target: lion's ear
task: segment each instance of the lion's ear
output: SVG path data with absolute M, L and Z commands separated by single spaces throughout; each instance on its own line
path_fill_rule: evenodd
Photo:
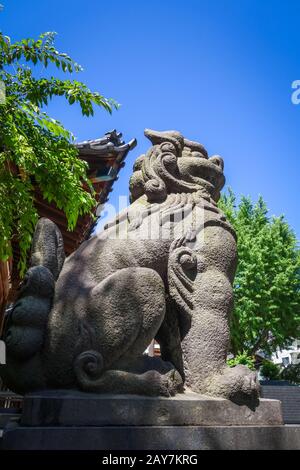
M 140 197 L 144 195 L 145 191 L 144 182 L 142 174 L 143 173 L 139 170 L 135 170 L 131 177 L 129 182 L 130 198 L 130 203 L 132 203 Z
M 134 163 L 133 167 L 133 171 L 135 172 L 141 170 L 143 163 L 146 157 L 146 156 L 147 155 L 143 154 L 137 158 Z

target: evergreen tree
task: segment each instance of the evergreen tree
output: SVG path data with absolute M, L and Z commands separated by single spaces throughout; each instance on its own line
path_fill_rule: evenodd
M 295 235 L 282 216 L 269 218 L 266 205 L 261 196 L 255 204 L 248 197 L 242 197 L 239 204 L 236 204 L 236 198 L 231 190 L 227 195 L 223 195 L 220 200 L 219 205 L 235 229 L 238 239 L 238 265 L 234 283 L 234 294 L 235 302 L 231 320 L 231 346 L 233 354 L 246 354 L 251 357 L 257 350 L 262 349 L 270 354 L 278 347 L 282 348 L 294 338 L 300 337 L 300 253 Z

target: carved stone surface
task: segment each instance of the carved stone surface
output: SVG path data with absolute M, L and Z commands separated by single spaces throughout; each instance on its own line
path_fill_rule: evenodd
M 100 233 L 82 244 L 79 249 L 64 261 L 60 234 L 56 226 L 48 220 L 40 219 L 33 242 L 31 267 L 26 276 L 22 290 L 6 326 L 4 336 L 7 346 L 7 365 L 0 368 L 0 372 L 11 389 L 22 392 L 53 388 L 72 389 L 101 393 L 123 393 L 170 396 L 185 389 L 212 396 L 228 398 L 240 404 L 256 405 L 259 389 L 255 374 L 244 366 L 227 367 L 226 360 L 229 343 L 228 319 L 232 305 L 232 283 L 236 266 L 236 244 L 235 233 L 216 204 L 224 184 L 223 161 L 219 156 L 209 157 L 201 144 L 187 140 L 178 131 L 158 132 L 148 130 L 144 132 L 153 145 L 148 152 L 137 159 L 130 183 L 132 204 Z M 161 345 L 162 358 L 146 358 L 142 353 L 155 336 Z
M 254 410 L 245 405 L 238 405 L 222 398 L 213 398 L 189 392 L 171 397 L 151 397 L 135 395 L 89 394 L 73 391 L 46 391 L 27 395 L 24 400 L 20 426 L 155 426 L 224 426 L 228 425 L 237 426 L 265 426 L 269 425 L 278 426 L 283 424 L 281 408 L 281 401 L 260 399 L 259 406 Z

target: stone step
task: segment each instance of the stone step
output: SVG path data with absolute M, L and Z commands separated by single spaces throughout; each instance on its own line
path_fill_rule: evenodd
M 3 450 L 111 450 L 169 450 L 300 450 L 300 426 L 100 426 L 74 426 L 32 427 L 12 426 L 4 432 L 3 445 Z
M 192 426 L 261 425 L 278 425 L 283 424 L 281 406 L 281 402 L 274 400 L 261 400 L 248 406 L 236 404 L 228 400 L 220 398 L 213 398 L 190 392 L 167 398 L 161 397 L 150 397 L 134 395 L 93 394 L 75 391 L 61 390 L 53 390 L 29 394 L 24 398 L 21 422 L 21 426 L 114 426 L 149 426 L 153 425 L 170 426 L 179 426 L 188 425 Z

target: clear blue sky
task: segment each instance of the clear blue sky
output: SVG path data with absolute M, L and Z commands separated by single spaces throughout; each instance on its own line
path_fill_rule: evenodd
M 291 83 L 300 77 L 300 2 L 296 0 L 190 0 L 113 1 L 19 0 L 1 0 L 5 7 L 0 16 L 0 26 L 3 32 L 15 39 L 35 36 L 44 31 L 58 31 L 57 48 L 68 53 L 86 69 L 78 77 L 92 88 L 121 103 L 122 107 L 111 116 L 102 111 L 97 112 L 94 118 L 82 118 L 78 109 L 56 100 L 51 104 L 49 112 L 64 123 L 80 140 L 99 137 L 112 128 L 122 131 L 125 139 L 137 138 L 138 146 L 129 156 L 111 198 L 114 203 L 120 193 L 125 195 L 134 159 L 149 146 L 142 133 L 145 127 L 163 130 L 174 129 L 182 131 L 186 137 L 203 142 L 210 154 L 219 153 L 225 160 L 225 171 L 227 182 L 237 194 L 247 194 L 254 198 L 262 194 L 272 214 L 284 215 L 300 237 L 299 197 L 300 177 L 300 107 L 291 103 Z

